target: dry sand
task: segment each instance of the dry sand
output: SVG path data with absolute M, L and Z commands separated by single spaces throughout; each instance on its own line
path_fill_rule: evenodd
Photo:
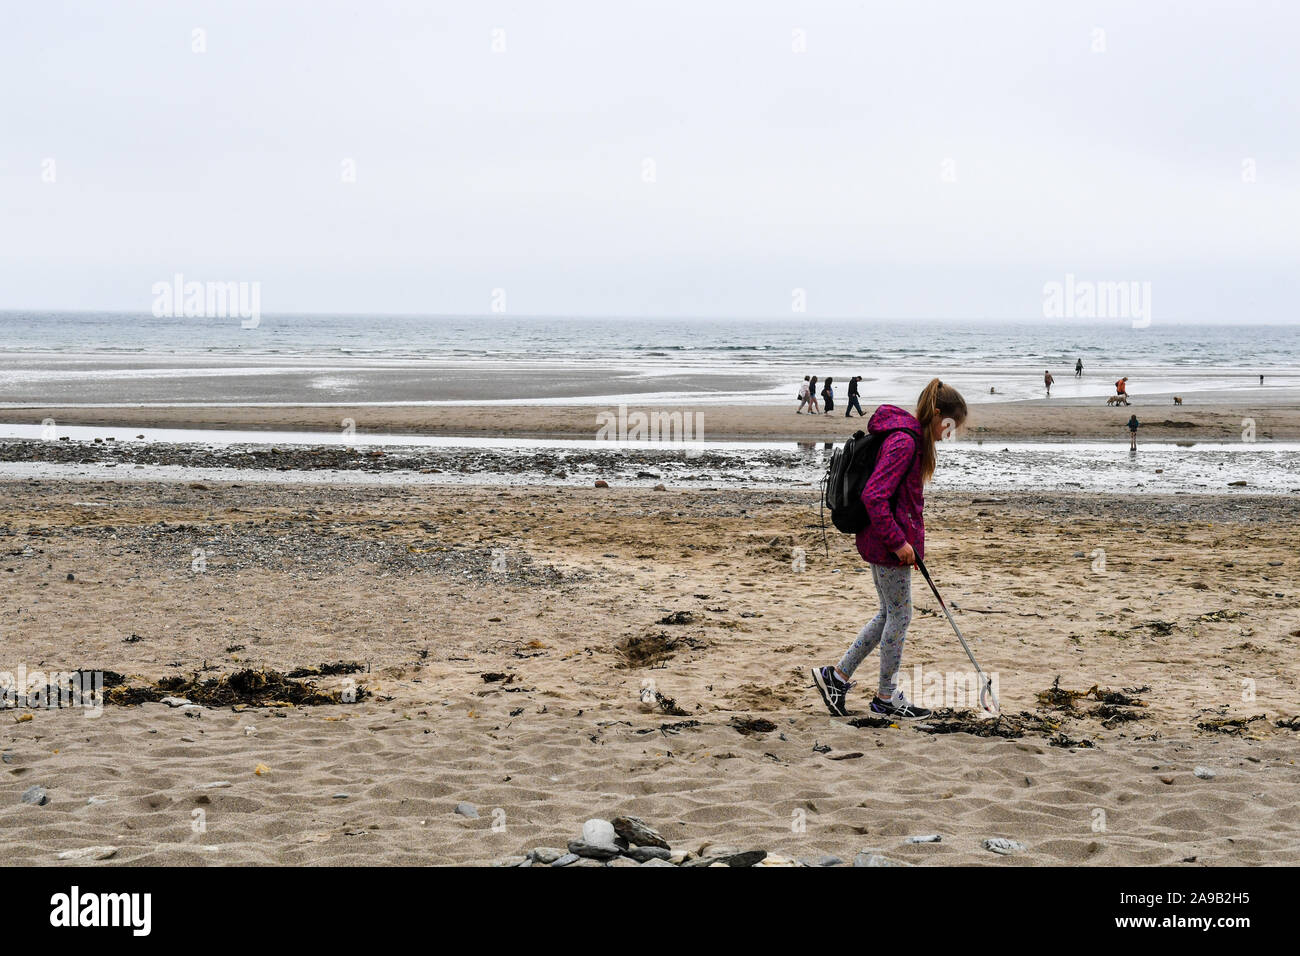
M 591 405 L 553 406 L 339 406 L 193 406 L 17 408 L 0 409 L 0 420 L 37 425 L 48 417 L 63 425 L 115 425 L 146 428 L 200 428 L 340 431 L 344 419 L 352 419 L 359 437 L 387 432 L 460 437 L 507 436 L 594 439 L 598 431 L 597 414 L 614 410 Z M 1241 441 L 1244 418 L 1254 419 L 1257 439 L 1288 440 L 1300 439 L 1300 405 L 1271 396 L 1255 402 L 1220 402 L 1177 405 L 1140 397 L 1130 406 L 1109 407 L 1101 400 L 1087 404 L 1040 401 L 972 405 L 968 432 L 974 437 L 1007 440 L 1127 439 L 1124 424 L 1133 413 L 1143 422 L 1141 440 Z M 789 406 L 746 405 L 628 406 L 631 411 L 699 414 L 704 440 L 821 440 L 841 438 L 862 425 L 857 416 L 847 422 L 840 408 L 828 415 L 796 415 L 793 400 Z
M 403 488 L 99 483 L 3 482 L 4 669 L 105 668 L 144 678 L 361 659 L 372 698 L 354 705 L 206 710 L 197 718 L 159 704 L 108 708 L 96 719 L 71 710 L 4 713 L 0 839 L 7 863 L 54 864 L 58 851 L 100 844 L 119 848 L 109 863 L 478 864 L 573 839 L 586 817 L 637 814 L 686 849 L 710 840 L 802 858 L 872 849 L 911 863 L 1294 864 L 1300 861 L 1297 732 L 1273 725 L 1300 710 L 1294 502 L 1286 498 L 1113 498 L 1028 495 L 1009 502 L 937 493 L 927 502 L 928 560 L 985 668 L 997 672 L 1005 712 L 1032 711 L 1058 674 L 1063 687 L 1143 687 L 1144 720 L 1107 727 L 1090 715 L 1065 720 L 1062 731 L 1088 746 L 1052 746 L 1046 733 L 1011 739 L 929 734 L 912 727 L 856 728 L 825 715 L 806 669 L 836 659 L 874 602 L 869 578 L 843 535 L 822 555 L 811 492 Z M 903 663 L 947 671 L 968 665 L 918 577 L 916 615 Z M 675 645 L 656 664 L 628 664 L 620 644 L 665 634 Z M 648 679 L 687 716 L 643 713 L 637 695 Z M 1237 737 L 1196 728 L 1208 716 L 1257 716 Z M 1027 851 L 996 857 L 979 846 L 990 835 L 1020 840 Z M 770 719 L 776 729 L 744 736 L 730 724 L 734 717 Z M 49 789 L 48 806 L 18 802 L 33 784 Z M 903 845 L 907 834 L 942 833 L 941 844 Z M 874 675 L 874 656 L 862 668 L 861 711 Z M 476 821 L 452 812 L 461 800 L 479 807 Z M 204 572 L 192 571 L 193 549 L 209 549 Z M 1096 548 L 1107 550 L 1106 574 L 1092 570 Z M 658 623 L 675 611 L 690 611 L 689 624 Z

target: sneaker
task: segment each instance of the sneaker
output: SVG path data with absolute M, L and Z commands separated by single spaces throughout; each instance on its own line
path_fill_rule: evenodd
M 813 679 L 830 713 L 834 716 L 849 716 L 845 704 L 845 699 L 848 691 L 854 686 L 852 682 L 844 682 L 836 675 L 834 667 L 830 665 L 812 669 Z
M 892 699 L 888 701 L 882 700 L 877 695 L 873 697 L 870 707 L 871 713 L 881 716 L 909 720 L 925 719 L 931 716 L 931 710 L 911 703 L 906 699 L 901 690 L 896 690 Z

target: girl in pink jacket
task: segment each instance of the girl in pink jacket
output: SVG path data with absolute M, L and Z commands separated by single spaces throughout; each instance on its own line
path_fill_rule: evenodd
M 907 700 L 896 684 L 903 646 L 912 615 L 911 570 L 918 558 L 924 558 L 923 485 L 930 480 L 936 465 L 936 441 L 947 437 L 966 422 L 966 403 L 957 390 L 935 378 L 921 392 L 914 415 L 897 406 L 881 405 L 868 422 L 869 433 L 886 433 L 871 476 L 861 495 L 871 523 L 855 537 L 858 553 L 869 562 L 881 609 L 862 629 L 837 666 L 813 668 L 813 678 L 831 714 L 847 717 L 845 701 L 853 672 L 871 650 L 880 647 L 880 674 L 877 692 L 870 705 L 871 713 L 892 718 L 918 719 L 930 716 L 930 711 Z

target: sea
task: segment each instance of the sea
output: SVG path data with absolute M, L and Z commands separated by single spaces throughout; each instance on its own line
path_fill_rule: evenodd
M 850 375 L 863 375 L 863 400 L 910 399 L 918 386 L 937 374 L 959 387 L 971 402 L 1042 398 L 1044 370 L 1056 376 L 1054 398 L 1084 400 L 1111 393 L 1115 377 L 1126 375 L 1135 394 L 1236 393 L 1262 387 L 1300 389 L 1300 321 L 1291 325 L 1135 323 L 1060 319 L 1001 321 L 826 319 L 797 315 L 780 319 L 266 314 L 251 328 L 237 318 L 156 317 L 152 313 L 0 311 L 0 404 L 270 404 L 507 402 L 512 404 L 614 401 L 634 397 L 643 403 L 709 401 L 789 402 L 804 375 L 833 376 L 840 397 Z M 1077 359 L 1084 363 L 1084 377 L 1073 376 Z M 411 375 L 419 374 L 419 390 L 413 392 Z

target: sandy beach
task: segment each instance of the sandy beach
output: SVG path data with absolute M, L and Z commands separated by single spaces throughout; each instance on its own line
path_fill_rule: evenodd
M 74 709 L 8 711 L 2 745 L 9 794 L 0 818 L 9 863 L 55 864 L 59 851 L 109 845 L 113 864 L 425 864 L 514 862 L 533 847 L 564 847 L 588 817 L 635 814 L 659 829 L 674 847 L 697 852 L 711 841 L 797 860 L 872 851 L 911 864 L 1294 864 L 1300 861 L 1296 752 L 1298 610 L 1293 501 L 1285 496 L 1203 497 L 931 494 L 927 559 L 984 667 L 997 676 L 1008 737 L 956 732 L 964 718 L 941 711 L 928 727 L 861 726 L 826 716 L 807 670 L 838 655 L 875 597 L 847 536 L 833 535 L 823 555 L 812 491 L 274 486 L 235 481 L 171 483 L 9 481 L 2 483 L 7 670 L 108 669 L 134 684 L 196 673 L 203 677 L 359 662 L 355 676 L 318 678 L 325 691 L 354 681 L 370 695 L 358 702 L 315 706 L 170 708 L 167 704 L 107 705 L 97 718 Z M 960 675 L 970 667 L 919 578 L 904 670 Z M 982 848 L 988 836 L 1021 841 L 1027 849 L 1006 858 Z M 1058 687 L 1095 694 L 1066 704 L 1039 695 Z M 43 807 L 18 801 L 34 785 L 49 793 Z M 1105 709 L 1106 689 L 1141 702 Z M 905 844 L 915 834 L 941 834 L 941 843 Z M 858 674 L 871 686 L 874 658 Z

